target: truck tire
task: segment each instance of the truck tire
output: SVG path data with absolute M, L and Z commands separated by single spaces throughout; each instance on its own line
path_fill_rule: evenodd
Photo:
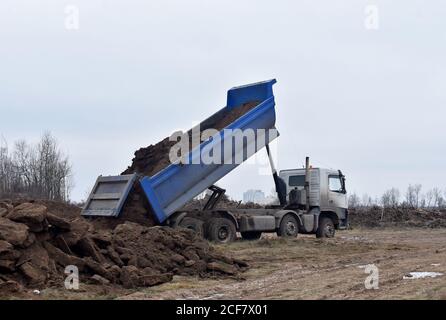
M 321 217 L 319 224 L 319 226 L 316 232 L 316 237 L 319 238 L 333 238 L 335 235 L 335 227 L 332 219 L 328 217 Z
M 278 230 L 277 231 L 277 235 L 280 237 L 295 237 L 298 235 L 299 225 L 297 220 L 293 215 L 289 214 L 288 214 L 283 217 Z
M 180 222 L 178 226 L 178 227 L 183 228 L 189 229 L 195 231 L 200 237 L 204 237 L 204 222 L 201 220 L 196 218 L 188 217 L 184 217 Z
M 219 243 L 228 243 L 233 242 L 236 238 L 236 227 L 232 221 L 228 219 L 224 218 L 213 218 L 208 221 L 206 229 L 207 237 L 210 241 L 213 241 Z
M 262 232 L 256 231 L 250 231 L 246 232 L 241 232 L 241 235 L 244 240 L 257 240 L 261 238 Z

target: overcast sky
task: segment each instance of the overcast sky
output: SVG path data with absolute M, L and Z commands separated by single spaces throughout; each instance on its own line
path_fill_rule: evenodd
M 424 191 L 434 186 L 446 188 L 445 158 L 446 154 L 446 89 L 446 7 L 443 1 L 379 0 L 298 1 L 234 0 L 120 0 L 0 0 L 0 133 L 10 142 L 19 139 L 37 141 L 44 130 L 50 130 L 71 158 L 76 186 L 72 194 L 74 201 L 84 198 L 99 174 L 118 174 L 129 165 L 135 149 L 156 142 L 180 128 L 186 129 L 225 106 L 227 89 L 234 86 L 274 78 L 279 81 L 275 86 L 277 126 L 281 134 L 278 146 L 278 166 L 283 169 L 303 166 L 305 155 L 311 156 L 313 165 L 342 169 L 347 177 L 349 191 L 378 195 L 390 187 L 405 189 L 409 183 L 422 183 Z M 240 199 L 245 189 L 262 189 L 268 193 L 273 187 L 271 176 L 259 176 L 257 166 L 243 165 L 219 183 L 232 197 Z M 69 19 L 74 11 L 70 4 L 79 10 L 79 29 L 73 29 Z M 370 19 L 375 13 L 378 8 L 379 21 Z

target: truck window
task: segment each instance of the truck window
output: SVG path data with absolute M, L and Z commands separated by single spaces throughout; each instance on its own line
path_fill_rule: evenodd
M 294 176 L 290 176 L 289 179 L 289 186 L 294 187 L 304 187 L 305 185 L 305 176 L 303 175 L 296 175 Z
M 342 184 L 339 176 L 329 176 L 329 190 L 335 192 L 343 192 Z

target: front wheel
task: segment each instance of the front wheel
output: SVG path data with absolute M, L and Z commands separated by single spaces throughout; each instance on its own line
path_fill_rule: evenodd
M 335 226 L 332 219 L 328 217 L 322 217 L 320 220 L 319 226 L 316 233 L 316 237 L 319 238 L 333 238 L 335 235 Z
M 297 220 L 293 215 L 289 214 L 288 214 L 284 216 L 277 231 L 277 235 L 280 237 L 296 237 L 298 234 L 299 225 Z
M 206 227 L 207 233 L 207 238 L 212 241 L 219 243 L 228 243 L 233 242 L 236 238 L 236 227 L 232 221 L 228 219 L 224 218 L 214 218 L 209 220 Z

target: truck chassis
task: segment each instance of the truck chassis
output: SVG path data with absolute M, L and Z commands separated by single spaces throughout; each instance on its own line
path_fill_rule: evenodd
M 244 240 L 255 240 L 260 238 L 263 233 L 276 233 L 281 237 L 296 237 L 298 233 L 307 234 L 315 234 L 319 238 L 326 237 L 330 238 L 335 236 L 335 230 L 343 228 L 332 214 L 320 213 L 307 213 L 302 210 L 295 210 L 271 207 L 262 209 L 239 209 L 223 210 L 201 211 L 185 211 L 174 214 L 172 218 L 167 221 L 168 225 L 174 228 L 181 227 L 191 229 L 210 241 L 225 243 L 234 241 L 237 237 L 236 233 L 239 232 Z

